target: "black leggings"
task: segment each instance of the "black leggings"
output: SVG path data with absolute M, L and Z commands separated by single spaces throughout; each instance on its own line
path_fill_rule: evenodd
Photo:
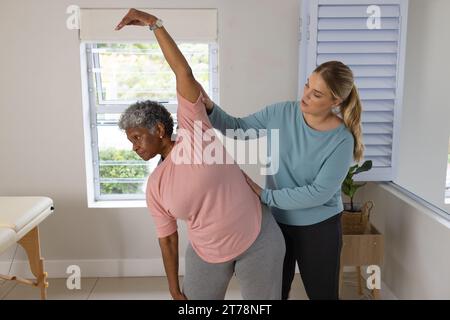
M 295 263 L 297 262 L 302 280 L 309 299 L 314 300 L 337 300 L 339 291 L 339 278 L 340 256 L 342 244 L 341 221 L 341 213 L 321 222 L 313 225 L 305 226 L 295 226 L 279 224 L 285 239 L 286 245 L 286 253 L 283 268 L 282 299 L 286 300 L 288 296 L 294 276 L 295 270 Z

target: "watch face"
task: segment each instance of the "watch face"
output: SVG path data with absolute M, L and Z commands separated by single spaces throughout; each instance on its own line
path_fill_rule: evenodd
M 162 20 L 158 19 L 155 24 L 154 24 L 150 26 L 149 27 L 151 31 L 152 29 L 152 31 L 158 28 L 162 27 L 163 23 L 162 25 Z

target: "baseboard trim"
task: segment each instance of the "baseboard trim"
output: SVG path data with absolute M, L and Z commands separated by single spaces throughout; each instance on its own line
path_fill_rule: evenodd
M 126 259 L 122 260 L 116 259 L 92 260 L 44 260 L 44 268 L 50 278 L 66 278 L 71 275 L 67 272 L 67 268 L 72 265 L 80 266 L 81 277 L 133 277 L 156 276 L 165 276 L 165 272 L 162 258 L 157 258 L 153 259 Z M 33 278 L 28 262 L 25 260 L 14 261 L 11 267 L 11 262 L 5 261 L 0 261 L 0 274 L 6 275 L 11 268 L 9 274 L 27 278 Z M 180 258 L 179 265 L 179 274 L 184 276 L 184 258 Z
M 50 278 L 67 278 L 69 275 L 66 271 L 69 266 L 75 265 L 80 267 L 82 277 L 118 277 L 161 276 L 166 276 L 163 264 L 162 258 L 156 258 L 152 259 L 126 259 L 120 260 L 116 259 L 94 260 L 44 260 L 44 268 Z M 12 267 L 11 262 L 5 261 L 0 261 L 0 274 L 7 274 L 11 267 L 11 271 L 10 274 L 27 278 L 33 278 L 29 266 L 28 261 L 24 260 L 14 261 Z M 179 265 L 179 275 L 184 275 L 184 258 L 180 258 Z M 355 267 L 345 266 L 343 272 L 355 272 Z M 299 273 L 297 265 L 294 273 Z

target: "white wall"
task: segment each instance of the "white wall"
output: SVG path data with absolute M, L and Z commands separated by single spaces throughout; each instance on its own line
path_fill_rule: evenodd
M 450 252 L 447 247 L 450 242 L 450 222 L 444 220 L 423 206 L 415 202 L 387 184 L 370 183 L 364 187 L 363 198 L 367 200 L 372 200 L 375 204 L 371 219 L 373 223 L 384 236 L 385 246 L 384 263 L 382 269 L 382 280 L 389 288 L 392 293 L 399 299 L 450 299 Z
M 98 266 L 112 269 L 111 273 L 145 274 L 162 272 L 159 247 L 151 218 L 146 209 L 87 209 L 82 117 L 79 44 L 77 31 L 66 29 L 66 8 L 71 4 L 94 8 L 115 7 L 168 8 L 172 7 L 217 8 L 219 13 L 220 77 L 221 104 L 234 115 L 243 115 L 255 111 L 272 102 L 297 98 L 298 35 L 299 5 L 297 0 L 274 1 L 270 0 L 124 1 L 78 0 L 2 0 L 0 12 L 0 38 L 2 42 L 0 53 L 0 147 L 0 195 L 45 195 L 54 199 L 56 212 L 40 225 L 42 252 L 51 275 L 62 276 L 68 264 L 75 263 L 82 265 L 82 276 L 98 274 Z M 14 250 L 12 248 L 0 257 L 3 267 L 7 267 Z M 181 248 L 186 244 L 184 227 L 181 231 Z M 21 249 L 16 259 L 25 260 Z
M 402 120 L 402 133 L 400 139 L 399 175 L 395 182 L 444 209 L 450 213 L 450 206 L 445 206 L 443 200 L 450 128 L 450 112 L 448 94 L 450 67 L 448 59 L 450 51 L 450 41 L 447 33 L 450 28 L 450 21 L 447 14 L 450 10 L 450 2 L 446 0 L 411 0 L 409 9 L 405 83 L 405 93 Z M 450 223 L 425 207 L 410 199 L 386 184 L 369 183 L 363 190 L 363 199 L 375 201 L 375 208 L 372 217 L 374 225 L 385 235 L 385 261 L 382 271 L 383 281 L 398 299 L 450 299 L 450 252 L 448 248 L 450 241 Z
M 450 20 L 447 15 L 450 10 L 450 0 L 411 0 L 409 9 L 405 77 L 405 85 L 403 105 L 402 124 L 399 149 L 398 177 L 393 181 L 430 202 L 450 214 L 450 204 L 445 205 L 445 191 L 448 155 L 448 147 L 450 135 L 450 101 L 449 97 L 450 51 L 450 42 L 448 34 L 450 27 Z

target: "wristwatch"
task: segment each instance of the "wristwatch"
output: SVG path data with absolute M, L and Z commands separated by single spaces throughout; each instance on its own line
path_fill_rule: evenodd
M 157 29 L 162 27 L 163 25 L 163 21 L 159 19 L 158 18 L 155 24 L 149 26 L 149 28 L 152 32 L 153 31 Z

